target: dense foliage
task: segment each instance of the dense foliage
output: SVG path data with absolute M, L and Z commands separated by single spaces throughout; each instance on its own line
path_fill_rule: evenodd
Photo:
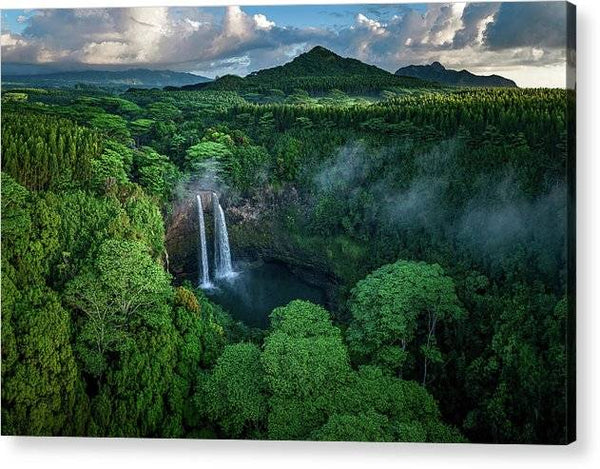
M 572 312 L 567 270 L 567 172 L 573 141 L 568 112 L 571 96 L 565 90 L 428 89 L 366 65 L 317 50 L 285 66 L 241 78 L 228 76 L 195 90 L 130 90 L 117 96 L 95 88 L 11 89 L 2 95 L 2 430 L 5 434 L 306 439 L 332 440 L 557 443 L 566 442 L 566 319 Z M 223 189 L 233 248 L 325 274 L 333 299 L 326 308 L 297 300 L 272 311 L 268 331 L 249 330 L 197 289 L 170 277 L 165 247 L 165 222 L 182 190 L 208 179 Z
M 2 132 L 4 144 L 2 148 L 2 169 L 15 177 L 19 183 L 33 190 L 58 189 L 71 185 L 82 185 L 90 176 L 92 159 L 100 153 L 101 142 L 97 135 L 85 128 L 78 126 L 67 120 L 37 115 L 24 115 L 9 113 L 2 113 Z

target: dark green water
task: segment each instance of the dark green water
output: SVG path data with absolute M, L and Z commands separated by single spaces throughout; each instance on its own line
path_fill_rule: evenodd
M 295 299 L 302 299 L 311 301 L 318 304 L 325 305 L 326 298 L 324 290 L 310 284 L 295 275 L 283 265 L 272 263 L 265 263 L 256 267 L 243 269 L 236 277 L 215 282 L 216 288 L 205 291 L 207 296 L 230 312 L 233 317 L 242 321 L 249 326 L 266 329 L 269 325 L 269 315 L 274 308 L 285 305 Z

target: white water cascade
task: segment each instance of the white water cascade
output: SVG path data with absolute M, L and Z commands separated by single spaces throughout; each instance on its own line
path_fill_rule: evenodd
M 200 251 L 200 256 L 201 277 L 199 280 L 200 288 L 209 288 L 213 286 L 210 281 L 207 248 L 205 226 L 202 199 L 200 195 L 197 195 L 199 225 Z
M 220 204 L 217 194 L 213 191 L 212 196 L 212 206 L 215 225 L 214 234 L 214 242 L 215 278 L 226 278 L 231 277 L 235 274 L 232 267 L 230 248 L 227 227 L 224 212 Z

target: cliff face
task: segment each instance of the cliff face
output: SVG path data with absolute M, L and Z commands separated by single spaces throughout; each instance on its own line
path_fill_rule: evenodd
M 167 226 L 165 244 L 169 259 L 169 271 L 178 279 L 184 279 L 188 278 L 192 279 L 192 275 L 197 272 L 198 232 L 198 224 L 197 205 L 195 200 L 191 198 L 176 206 L 168 221 Z
M 199 234 L 198 205 L 197 199 L 194 195 L 177 203 L 167 221 L 165 245 L 168 255 L 169 272 L 175 276 L 178 282 L 188 279 L 195 283 L 198 273 Z M 212 191 L 199 191 L 200 197 L 205 216 L 206 237 L 212 239 L 212 233 L 214 229 L 214 221 L 212 213 Z M 209 251 L 213 245 L 209 243 Z

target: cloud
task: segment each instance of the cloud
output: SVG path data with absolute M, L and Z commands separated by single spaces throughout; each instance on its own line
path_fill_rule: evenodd
M 31 17 L 27 26 L 16 42 L 8 39 L 2 41 L 3 51 L 3 61 L 27 63 L 49 63 L 61 61 L 88 64 L 113 64 L 150 63 L 159 59 L 158 52 L 162 37 L 169 33 L 168 9 L 164 8 L 141 9 L 129 9 L 41 10 Z
M 359 143 L 342 146 L 335 156 L 324 163 L 314 178 L 316 190 L 350 200 L 358 198 L 375 201 L 365 215 L 365 222 L 379 224 L 384 220 L 389 225 L 405 230 L 416 230 L 443 236 L 456 243 L 479 259 L 492 258 L 505 260 L 519 251 L 519 246 L 527 245 L 529 250 L 539 259 L 552 259 L 564 255 L 566 224 L 566 186 L 561 182 L 549 185 L 539 196 L 533 197 L 526 194 L 513 169 L 508 167 L 498 171 L 493 178 L 473 175 L 471 196 L 458 202 L 451 202 L 450 194 L 456 191 L 456 158 L 466 149 L 457 140 L 447 140 L 418 155 L 410 166 L 412 177 L 402 184 L 393 176 L 381 179 L 374 185 L 372 175 L 381 173 L 391 155 L 414 151 L 409 146 L 405 149 L 382 149 L 374 151 Z
M 375 34 L 381 34 L 385 32 L 385 28 L 383 28 L 381 23 L 375 20 L 371 19 L 360 13 L 356 17 L 356 26 L 360 27 L 364 27 L 371 31 Z
M 167 8 L 145 8 L 42 10 L 32 16 L 22 34 L 4 34 L 2 41 L 3 61 L 21 63 L 44 63 L 60 61 L 99 65 L 106 64 L 128 65 L 143 64 L 165 64 L 214 61 L 227 58 L 254 48 L 277 47 L 280 41 L 288 40 L 294 42 L 293 34 L 281 34 L 274 22 L 261 14 L 250 16 L 237 7 L 226 7 L 222 22 L 213 16 L 194 9 L 178 9 L 177 16 Z
M 520 2 L 516 3 L 505 3 L 501 4 L 493 20 L 485 31 L 485 43 L 491 49 L 502 49 L 520 47 L 553 48 L 566 48 L 566 4 L 561 2 Z
M 183 7 L 179 8 L 58 9 L 33 11 L 23 20 L 27 27 L 19 34 L 4 30 L 2 36 L 2 64 L 51 64 L 55 66 L 119 67 L 146 66 L 196 71 L 208 74 L 229 73 L 246 74 L 257 69 L 275 66 L 316 45 L 322 45 L 341 55 L 355 57 L 393 72 L 403 65 L 430 63 L 436 60 L 451 68 L 467 68 L 475 72 L 495 67 L 505 70 L 525 66 L 545 67 L 558 65 L 565 62 L 565 8 L 561 3 L 473 3 L 427 4 L 423 7 L 365 5 L 363 11 L 355 14 L 353 20 L 332 27 L 294 27 L 276 24 L 266 12 L 250 15 L 237 6 L 206 9 Z M 347 11 L 340 10 L 340 15 L 347 18 Z M 315 23 L 320 12 L 315 9 Z
M 449 5 L 441 5 L 438 10 L 433 24 L 425 40 L 426 42 L 430 42 L 437 45 L 444 45 L 452 43 L 458 30 L 462 29 L 463 24 L 462 19 L 463 12 L 466 6 L 466 3 L 454 3 Z
M 465 205 L 463 214 L 452 228 L 457 239 L 481 255 L 488 253 L 496 253 L 507 256 L 515 252 L 515 247 L 519 244 L 526 244 L 532 251 L 545 258 L 559 256 L 564 256 L 566 225 L 566 187 L 562 184 L 557 184 L 531 201 L 519 190 L 514 190 L 518 185 L 511 175 L 506 175 L 498 184 L 477 195 Z
M 460 48 L 472 44 L 483 44 L 484 34 L 489 24 L 494 21 L 494 16 L 498 11 L 500 7 L 500 3 L 471 3 L 466 6 L 462 14 L 462 19 L 463 27 L 457 31 L 454 37 L 453 44 L 454 48 Z
M 261 29 L 270 30 L 274 25 L 275 27 L 275 22 L 268 20 L 266 16 L 262 14 L 256 14 L 252 17 L 255 23 L 257 28 Z

